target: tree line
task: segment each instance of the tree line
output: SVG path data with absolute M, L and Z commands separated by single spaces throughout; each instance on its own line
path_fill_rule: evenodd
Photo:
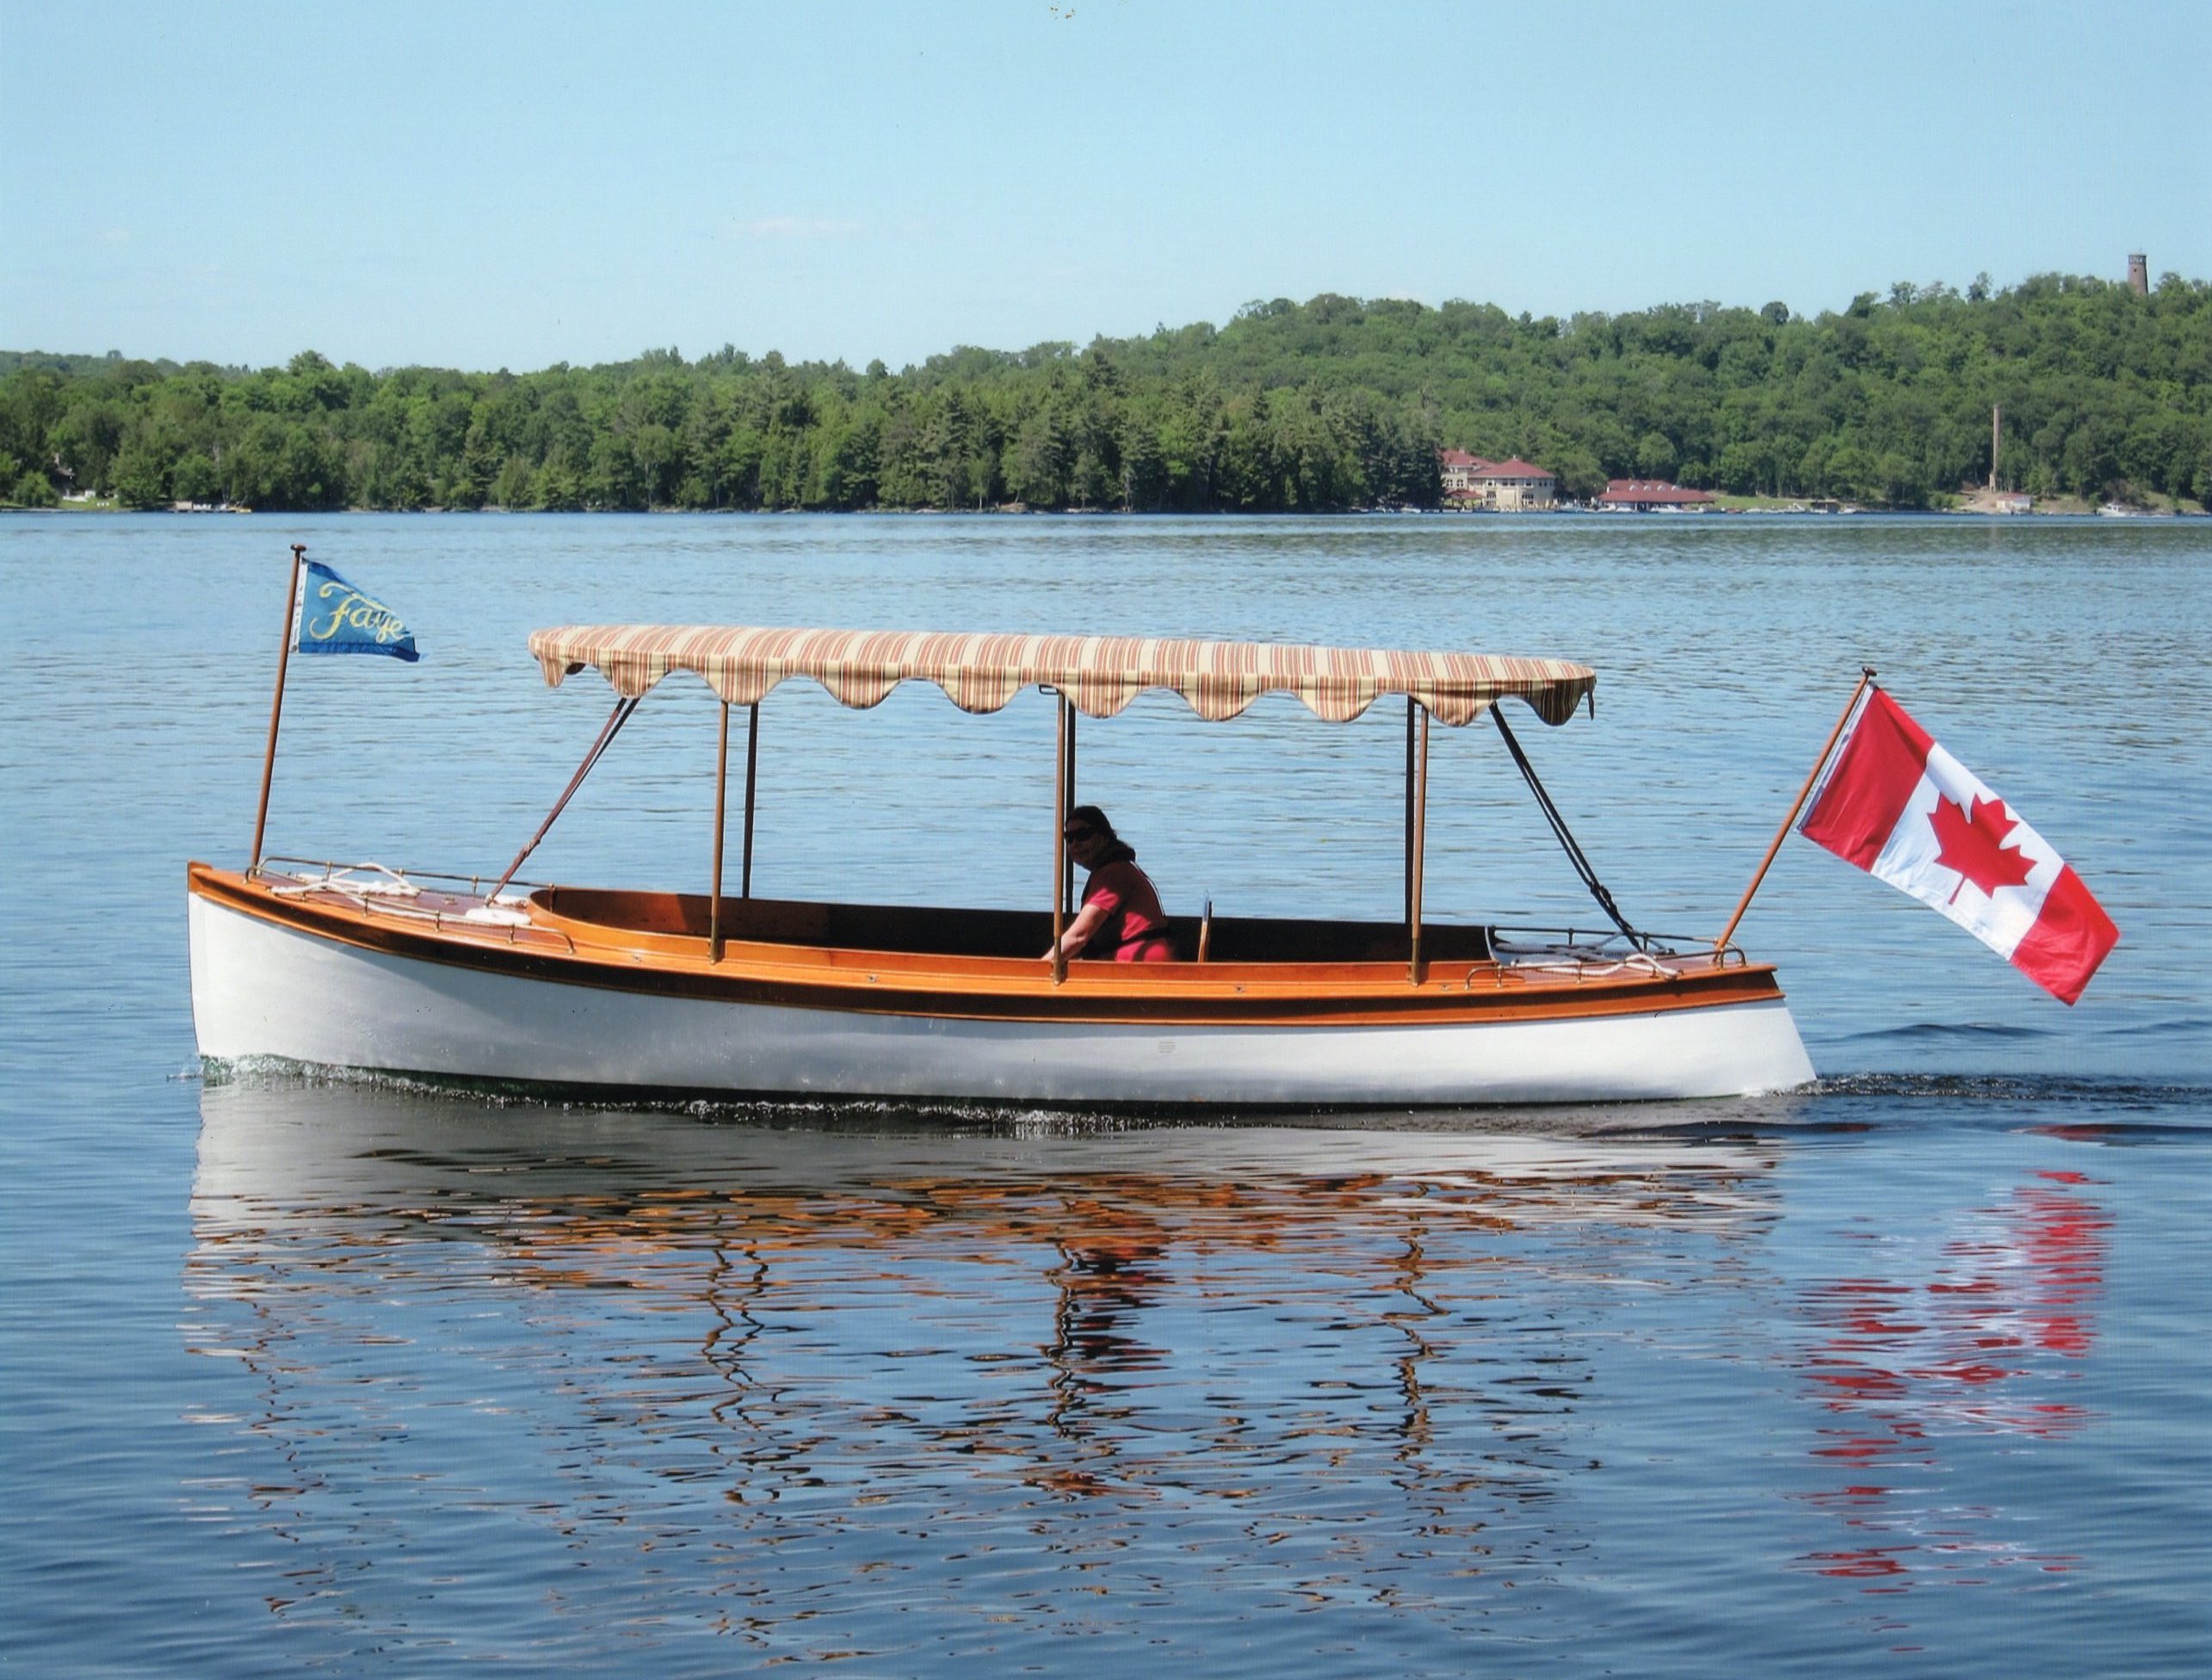
M 1005 353 L 964 347 L 897 372 L 722 349 L 690 361 L 671 349 L 615 364 L 489 374 L 415 367 L 374 372 L 304 350 L 280 369 L 0 351 L 0 499 L 33 507 L 87 492 L 137 508 L 221 503 L 258 509 L 812 510 L 1028 508 L 1268 512 L 1437 505 L 1439 448 L 1533 460 L 1558 473 L 1566 497 L 1594 497 L 1610 477 L 1648 477 L 1738 494 L 1842 497 L 1882 507 L 1924 508 L 1990 474 L 1992 404 L 2004 410 L 2001 487 L 2100 499 L 2159 495 L 2212 503 L 2212 285 L 2167 274 L 2147 297 L 2096 278 L 2044 275 L 2011 287 L 1900 285 L 1813 317 L 1702 303 L 1613 314 L 1513 318 L 1494 306 L 1322 297 L 1249 304 L 1230 321 Z

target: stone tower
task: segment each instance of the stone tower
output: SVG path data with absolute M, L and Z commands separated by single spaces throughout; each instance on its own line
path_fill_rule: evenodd
M 2129 256 L 2129 285 L 2134 294 L 2139 297 L 2147 297 L 2149 290 L 2147 254 L 2135 253 Z

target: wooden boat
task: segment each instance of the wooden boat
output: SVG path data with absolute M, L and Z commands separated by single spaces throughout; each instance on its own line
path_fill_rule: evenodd
M 1731 942 L 1665 939 L 1633 928 L 1595 877 L 1498 708 L 1508 698 L 1560 725 L 1594 694 L 1595 673 L 1567 661 L 1217 642 L 642 626 L 547 629 L 530 639 L 549 683 L 596 668 L 616 690 L 615 711 L 544 827 L 496 882 L 260 855 L 244 870 L 188 866 L 193 1003 L 201 1054 L 218 1063 L 258 1057 L 434 1078 L 627 1092 L 962 1099 L 1076 1106 L 1377 1107 L 1717 1096 L 1788 1088 L 1813 1077 L 1771 965 L 1750 962 Z M 817 680 L 849 707 L 870 707 L 902 681 L 933 682 L 963 710 L 993 713 L 1033 686 L 1057 697 L 1060 720 L 1053 797 L 1062 817 L 1075 806 L 1075 718 L 1112 718 L 1143 689 L 1173 689 L 1206 720 L 1235 717 L 1264 694 L 1289 692 L 1325 721 L 1347 721 L 1387 696 L 1406 702 L 1406 914 L 1402 922 L 1188 917 L 1171 923 L 1183 960 L 1159 963 L 1045 960 L 1073 910 L 1070 863 L 1058 821 L 1049 905 L 1031 911 L 769 900 L 751 893 L 754 772 L 762 701 L 794 676 Z M 510 882 L 643 695 L 676 672 L 701 676 L 722 701 L 713 879 L 696 894 Z M 1491 717 L 1612 926 L 1604 938 L 1428 922 L 1421 905 L 1430 729 Z M 743 878 L 735 897 L 722 889 L 730 707 L 748 711 Z

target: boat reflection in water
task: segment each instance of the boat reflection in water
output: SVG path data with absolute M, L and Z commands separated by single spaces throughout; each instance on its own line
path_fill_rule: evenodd
M 487 1600 L 559 1610 L 578 1634 L 646 1625 L 731 1634 L 775 1661 L 858 1652 L 911 1669 L 923 1650 L 1041 1661 L 1068 1631 L 1216 1650 L 1226 1634 L 1280 1666 L 1316 1651 L 1278 1612 L 1326 1604 L 1350 1634 L 1418 1667 L 1475 1630 L 1538 1643 L 1588 1638 L 1623 1581 L 1661 1610 L 1615 1628 L 1616 1654 L 1727 1624 L 1778 1662 L 1818 1662 L 1824 1607 L 1870 1591 L 1887 1640 L 1916 1584 L 2041 1590 L 2075 1578 L 2098 1542 L 2046 1511 L 2013 1461 L 2097 1422 L 2068 1387 L 2096 1346 L 2109 1217 L 2086 1178 L 2032 1169 L 1965 1206 L 1856 1183 L 1839 1144 L 1701 1137 L 1696 1109 L 1670 1114 L 1676 1132 L 1607 1135 L 1623 1110 L 1534 1115 L 1525 1133 L 1301 1127 L 1030 1127 L 998 1115 L 751 1108 L 701 1112 L 572 1109 L 285 1078 L 207 1087 L 186 1275 L 188 1344 L 211 1359 L 190 1420 L 234 1431 L 193 1508 L 283 1582 L 268 1601 L 287 1625 L 504 1655 L 538 1639 L 534 1607 L 511 1627 L 484 1621 Z
M 253 1399 L 218 1417 L 257 1441 L 260 1471 L 214 1499 L 238 1525 L 325 1539 L 286 1554 L 292 1589 L 270 1601 L 287 1616 L 338 1615 L 387 1535 L 432 1544 L 398 1506 L 456 1514 L 455 1578 L 550 1594 L 565 1608 L 696 1616 L 701 1593 L 761 1638 L 827 1594 L 884 1591 L 918 1615 L 973 1617 L 979 1595 L 1012 1608 L 1101 1584 L 1192 1573 L 1165 1616 L 1223 1614 L 1215 1588 L 1257 1594 L 1242 1604 L 1350 1603 L 1474 1617 L 1486 1574 L 1532 1587 L 1589 1541 L 1559 1502 L 1592 1452 L 1587 1420 L 1616 1302 L 1690 1277 L 1708 1299 L 1748 1285 L 1775 1196 L 1764 1149 L 1684 1140 L 1256 1128 L 957 1133 L 874 1116 L 868 1132 L 797 1127 L 791 1110 L 714 1115 L 510 1108 L 392 1090 L 281 1081 L 205 1089 L 185 1330 L 196 1351 L 242 1361 Z

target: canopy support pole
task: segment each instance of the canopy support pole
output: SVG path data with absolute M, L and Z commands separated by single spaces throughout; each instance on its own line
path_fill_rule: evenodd
M 723 701 L 720 709 L 714 820 L 712 885 L 709 903 L 708 935 L 710 964 L 720 961 L 723 948 L 720 921 L 723 878 L 726 800 L 730 704 Z
M 1415 851 L 1416 703 L 1410 695 L 1406 697 L 1405 754 L 1406 759 L 1404 827 L 1404 925 L 1410 930 L 1414 923 L 1414 898 L 1413 878 Z
M 1067 793 L 1072 730 L 1069 720 L 1070 705 L 1064 693 L 1057 697 L 1053 837 L 1052 979 L 1055 987 L 1065 981 L 1067 960 L 1062 944 L 1066 924 L 1066 906 L 1063 888 L 1071 864 L 1066 832 L 1068 806 Z
M 1072 702 L 1066 702 L 1063 713 L 1066 740 L 1066 768 L 1061 794 L 1060 823 L 1065 826 L 1074 807 L 1077 778 L 1077 716 Z M 1070 849 L 1066 853 L 1061 880 L 1061 898 L 1066 915 L 1072 919 L 1075 912 L 1074 875 L 1075 863 Z
M 760 706 L 757 700 L 749 706 L 745 805 L 742 846 L 741 898 L 750 899 L 753 863 L 758 736 Z
M 248 874 L 257 868 L 262 853 L 287 672 L 293 639 L 300 568 L 306 545 L 291 545 L 292 561 L 278 668 L 265 752 L 264 764 Z
M 1417 986 L 1424 979 L 1422 946 L 1423 890 L 1424 868 L 1425 817 L 1429 774 L 1430 715 L 1424 707 L 1419 720 L 1417 772 L 1412 781 L 1412 821 L 1411 831 L 1411 866 L 1409 871 L 1410 983 Z
M 1779 828 L 1725 929 L 1714 943 L 1714 960 L 1718 963 L 1791 828 L 1826 764 L 1861 699 L 1877 674 L 1875 667 L 1864 666 L 1862 676 L 1792 806 Z
M 541 843 L 620 729 L 640 703 L 640 699 L 619 698 L 596 741 L 587 753 L 572 778 L 533 837 L 523 846 L 486 896 L 486 902 L 496 899 L 528 856 Z

